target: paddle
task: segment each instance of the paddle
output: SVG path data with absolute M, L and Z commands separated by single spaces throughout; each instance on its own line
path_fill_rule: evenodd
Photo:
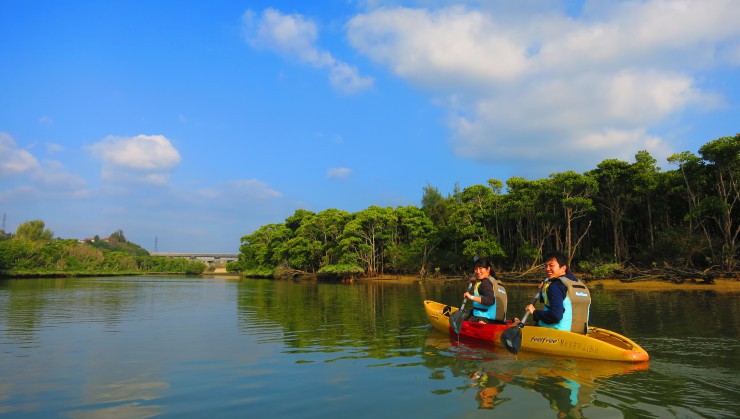
M 466 296 L 459 310 L 454 312 L 450 316 L 450 323 L 453 327 L 454 332 L 458 334 L 464 319 L 464 311 L 465 305 L 468 300 Z M 471 281 L 468 287 L 466 292 L 470 292 L 475 281 Z
M 521 331 L 525 324 L 526 320 L 530 313 L 527 310 L 520 323 L 516 326 L 510 328 L 503 332 L 500 339 L 502 344 L 513 354 L 517 354 L 521 346 Z M 539 288 L 538 291 L 531 304 L 534 305 L 540 297 L 542 290 L 549 279 L 545 279 Z

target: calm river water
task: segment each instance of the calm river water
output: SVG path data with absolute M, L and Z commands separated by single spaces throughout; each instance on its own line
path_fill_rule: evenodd
M 740 297 L 737 293 L 619 291 L 592 290 L 591 324 L 623 333 L 643 346 L 652 356 L 649 365 L 636 366 L 617 362 L 590 362 L 521 353 L 515 357 L 502 348 L 452 340 L 429 327 L 421 304 L 426 298 L 459 306 L 465 282 L 364 282 L 344 284 L 238 279 L 139 276 L 107 278 L 1 280 L 0 285 L 0 416 L 18 418 L 220 418 L 243 417 L 302 418 L 348 417 L 439 418 L 502 417 L 552 418 L 557 417 L 622 418 L 740 418 Z M 509 285 L 509 317 L 520 316 L 537 289 L 530 285 Z

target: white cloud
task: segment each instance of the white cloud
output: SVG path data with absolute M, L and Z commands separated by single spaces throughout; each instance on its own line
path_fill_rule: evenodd
M 319 48 L 315 45 L 318 35 L 318 28 L 316 23 L 298 14 L 287 15 L 268 7 L 259 18 L 253 11 L 249 10 L 243 15 L 245 37 L 248 43 L 254 47 L 273 51 L 317 68 L 328 70 L 330 83 L 338 90 L 345 93 L 356 93 L 372 87 L 373 78 L 361 76 L 355 67 L 334 58 L 332 54 Z
M 374 60 L 393 69 L 398 76 L 426 84 L 455 84 L 475 82 L 505 82 L 521 76 L 526 69 L 526 44 L 502 31 L 492 19 L 482 13 L 456 6 L 435 11 L 408 8 L 382 9 L 353 18 L 347 25 L 350 42 L 357 49 Z
M 283 194 L 272 188 L 264 181 L 257 179 L 243 179 L 231 181 L 225 184 L 207 188 L 203 188 L 197 191 L 198 199 L 214 200 L 215 202 L 222 201 L 227 201 L 231 203 L 240 203 L 277 199 L 283 197 Z
M 504 162 L 516 157 L 524 157 L 538 164 L 547 164 L 552 148 L 569 153 L 565 158 L 577 161 L 585 170 L 604 158 L 620 156 L 630 160 L 636 151 L 645 149 L 662 157 L 672 152 L 665 140 L 650 131 L 688 110 L 722 106 L 722 97 L 701 87 L 699 72 L 730 63 L 736 65 L 740 41 L 740 8 L 732 0 L 704 1 L 647 0 L 638 2 L 586 2 L 577 18 L 551 8 L 532 9 L 530 4 L 495 2 L 480 9 L 458 6 L 433 9 L 394 7 L 384 7 L 355 16 L 346 25 L 351 46 L 376 62 L 389 68 L 398 76 L 432 92 L 448 111 L 452 146 L 457 155 L 484 161 Z M 527 10 L 527 14 L 517 13 L 512 8 Z
M 328 170 L 326 175 L 327 177 L 328 178 L 343 179 L 349 176 L 352 172 L 353 171 L 349 168 L 343 167 L 339 167 L 335 168 L 332 168 Z
M 47 143 L 49 142 L 45 143 L 47 153 L 52 154 L 60 153 L 61 152 L 65 149 L 62 145 L 54 143 Z
M 90 147 L 93 152 L 105 162 L 117 166 L 140 170 L 156 170 L 169 169 L 177 165 L 180 160 L 180 155 L 167 138 L 160 135 L 139 135 L 134 137 L 120 137 L 110 136 Z
M 545 38 L 539 55 L 544 68 L 574 68 L 584 70 L 595 68 L 610 68 L 627 65 L 654 68 L 674 69 L 679 66 L 696 69 L 710 67 L 717 63 L 717 51 L 726 40 L 733 45 L 737 45 L 740 29 L 735 23 L 740 16 L 735 3 L 731 0 L 720 0 L 708 2 L 695 0 L 650 0 L 638 2 L 629 1 L 606 4 L 594 2 L 587 3 L 586 19 L 573 21 L 551 33 Z
M 90 146 L 89 150 L 104 163 L 102 173 L 103 179 L 112 181 L 139 182 L 161 185 L 167 183 L 169 170 L 175 167 L 180 161 L 179 153 L 168 139 L 161 135 L 138 135 L 134 137 L 123 137 L 109 136 L 101 141 Z
M 606 130 L 602 132 L 590 132 L 576 139 L 576 144 L 583 149 L 592 149 L 613 148 L 617 150 L 627 147 L 631 149 L 635 144 L 649 144 L 654 142 L 655 138 L 651 138 L 643 132 L 639 131 L 610 130 Z
M 246 179 L 232 182 L 233 191 L 241 197 L 245 197 L 251 199 L 273 199 L 282 197 L 282 193 L 269 187 L 267 183 L 257 179 Z
M 77 175 L 67 172 L 62 163 L 54 160 L 47 160 L 40 162 L 32 153 L 17 146 L 14 140 L 8 133 L 0 132 L 0 181 L 8 180 L 5 189 L 0 189 L 0 202 L 9 200 L 16 201 L 33 201 L 43 197 L 60 198 L 58 197 L 77 198 L 88 194 L 85 180 Z M 12 175 L 13 180 L 9 181 Z
M 33 180 L 46 189 L 44 190 L 61 192 L 68 191 L 72 191 L 74 195 L 86 194 L 87 192 L 84 190 L 86 183 L 84 179 L 78 175 L 67 172 L 61 162 L 53 160 L 45 160 L 42 165 L 42 169 L 36 172 L 33 176 Z
M 0 175 L 6 176 L 19 174 L 23 173 L 34 172 L 40 169 L 40 165 L 37 159 L 29 152 L 17 147 L 13 138 L 8 133 L 0 132 Z

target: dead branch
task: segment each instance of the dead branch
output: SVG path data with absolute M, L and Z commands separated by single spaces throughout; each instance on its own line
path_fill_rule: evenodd
M 687 281 L 709 284 L 713 284 L 715 277 L 707 271 L 690 270 L 685 268 L 679 268 L 672 266 L 665 262 L 662 267 L 655 267 L 648 269 L 640 269 L 634 266 L 631 266 L 616 270 L 614 272 L 618 279 L 623 282 L 629 282 L 653 280 L 666 281 L 673 282 L 679 284 L 683 283 Z

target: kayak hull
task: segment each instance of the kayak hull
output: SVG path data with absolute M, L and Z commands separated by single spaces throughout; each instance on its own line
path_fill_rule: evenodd
M 521 351 L 533 352 L 551 355 L 613 361 L 642 362 L 649 360 L 649 354 L 637 344 L 628 338 L 610 330 L 590 326 L 586 335 L 537 326 L 527 326 L 522 328 Z M 501 334 L 511 326 L 511 322 L 504 324 L 484 324 L 464 321 L 459 331 L 459 336 L 503 346 L 500 341 Z M 449 315 L 459 309 L 429 300 L 425 300 L 424 304 L 427 317 L 432 326 L 440 332 L 452 335 L 458 335 L 450 324 Z
M 450 335 L 438 333 L 430 333 L 425 342 L 425 347 L 432 347 L 438 350 L 454 352 L 456 356 L 480 362 L 480 368 L 487 371 L 488 375 L 495 374 L 506 381 L 521 380 L 523 376 L 535 381 L 543 378 L 572 380 L 586 387 L 595 387 L 599 379 L 645 371 L 649 370 L 649 362 L 616 362 L 574 357 L 552 356 L 530 352 L 521 351 L 515 356 L 492 356 L 490 351 L 496 354 L 504 353 L 509 354 L 502 346 L 494 346 L 485 342 L 467 339 L 459 343 Z

